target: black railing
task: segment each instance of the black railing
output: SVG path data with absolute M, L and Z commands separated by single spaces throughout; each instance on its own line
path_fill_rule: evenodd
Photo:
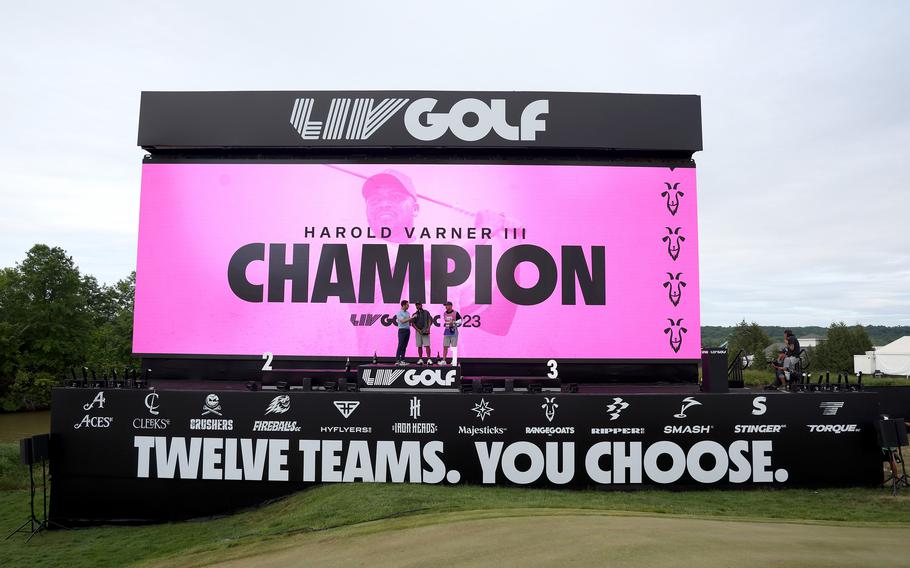
M 727 373 L 728 383 L 730 388 L 744 388 L 743 370 L 749 367 L 749 362 L 744 351 L 740 350 L 733 359 L 728 366 Z

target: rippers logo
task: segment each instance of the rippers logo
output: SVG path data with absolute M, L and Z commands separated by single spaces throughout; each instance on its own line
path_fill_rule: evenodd
M 621 412 L 630 406 L 629 403 L 625 402 L 621 397 L 614 397 L 612 403 L 607 406 L 607 412 L 610 416 L 611 421 L 618 419 L 620 416 Z

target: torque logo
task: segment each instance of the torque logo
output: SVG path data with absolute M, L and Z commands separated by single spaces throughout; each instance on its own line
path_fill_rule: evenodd
M 345 419 L 349 418 L 352 413 L 357 409 L 360 403 L 359 401 L 334 401 L 333 403 L 336 408 L 342 415 Z
M 607 406 L 607 411 L 610 416 L 611 421 L 615 420 L 619 418 L 622 411 L 631 406 L 620 397 L 615 397 L 612 403 Z
M 687 418 L 686 411 L 688 408 L 703 404 L 691 397 L 687 397 L 683 399 L 681 408 L 679 413 L 674 415 L 675 418 L 682 419 Z
M 846 404 L 841 401 L 839 402 L 824 402 L 820 403 L 819 408 L 822 409 L 822 414 L 826 416 L 833 416 Z

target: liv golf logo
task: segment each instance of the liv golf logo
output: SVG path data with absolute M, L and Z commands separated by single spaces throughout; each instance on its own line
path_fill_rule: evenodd
M 493 131 L 503 140 L 516 141 L 535 141 L 537 133 L 546 131 L 546 121 L 540 118 L 549 112 L 549 100 L 543 99 L 530 102 L 522 111 L 517 125 L 508 124 L 505 99 L 491 99 L 489 103 L 475 98 L 460 99 L 446 111 L 437 109 L 438 99 L 422 98 L 412 101 L 406 98 L 384 98 L 377 103 L 374 98 L 332 98 L 325 115 L 317 112 L 315 98 L 296 98 L 292 106 L 289 122 L 303 140 L 367 140 L 408 104 L 404 117 L 404 126 L 413 138 L 423 141 L 437 140 L 449 132 L 462 141 L 471 142 L 483 139 Z

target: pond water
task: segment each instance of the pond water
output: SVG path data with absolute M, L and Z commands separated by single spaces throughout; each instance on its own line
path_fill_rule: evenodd
M 37 412 L 0 413 L 0 443 L 4 443 L 15 442 L 22 438 L 44 433 L 50 432 L 50 411 L 39 411 Z

